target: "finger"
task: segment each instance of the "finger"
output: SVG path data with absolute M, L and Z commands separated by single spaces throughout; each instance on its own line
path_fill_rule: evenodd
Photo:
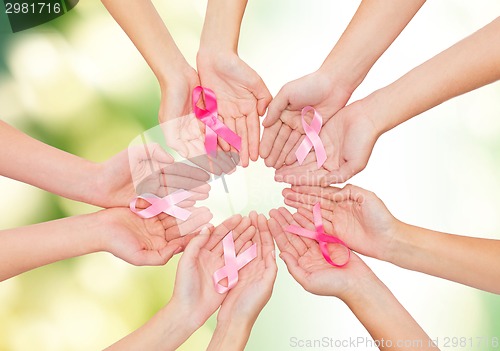
M 175 162 L 175 163 L 167 165 L 161 169 L 161 173 L 168 176 L 172 175 L 183 176 L 183 177 L 204 182 L 208 181 L 210 179 L 210 175 L 207 172 L 200 168 L 189 165 L 183 162 Z
M 247 236 L 243 236 L 238 242 L 238 240 L 243 233 L 250 235 L 246 232 L 251 226 L 251 220 L 247 217 L 243 217 L 241 221 L 232 229 L 231 229 L 221 236 L 224 238 L 231 230 L 235 245 L 235 249 L 239 248 L 241 248 L 243 241 L 247 240 Z M 211 251 L 217 255 L 223 255 L 223 245 L 217 244 Z
M 300 138 L 300 133 L 296 132 L 297 131 L 292 130 L 282 149 L 280 154 L 276 162 L 275 167 L 277 169 L 281 168 L 285 163 L 285 161 L 288 155 L 295 145 Z
M 235 118 L 236 114 L 234 113 L 229 114 L 229 113 L 225 116 L 220 116 L 226 126 L 233 132 L 238 134 L 236 128 L 236 120 Z M 231 146 L 226 141 L 219 137 L 220 142 L 219 143 L 224 151 L 229 151 L 231 150 Z
M 214 229 L 210 239 L 206 246 L 207 250 L 212 251 L 215 246 L 217 246 L 220 241 L 224 238 L 227 233 L 235 228 L 242 221 L 243 217 L 239 214 L 233 216 L 226 220 Z
M 343 183 L 350 179 L 353 176 L 358 173 L 365 168 L 366 164 L 359 162 L 352 161 L 348 161 L 342 164 L 341 164 L 338 170 L 334 170 L 328 173 L 324 178 L 321 184 L 323 186 L 327 186 L 333 184 Z
M 210 230 L 208 228 L 204 228 L 200 233 L 200 234 L 190 240 L 189 244 L 186 247 L 182 256 L 182 259 L 192 259 L 198 255 L 201 249 L 201 248 L 206 246 L 211 236 L 210 234 Z
M 285 263 L 289 272 L 300 285 L 304 287 L 304 286 L 306 280 L 307 272 L 301 267 L 300 266 L 298 262 L 298 259 L 289 253 L 287 252 L 281 252 L 280 257 Z
M 259 233 L 257 234 L 260 238 L 262 250 L 262 257 L 266 257 L 275 250 L 275 246 L 270 231 L 267 220 L 264 215 L 260 214 L 257 219 L 258 223 L 257 225 Z
M 284 124 L 283 123 L 276 137 L 274 142 L 273 147 L 269 155 L 265 161 L 266 165 L 271 167 L 275 167 L 277 161 L 284 146 L 292 131 L 290 127 Z
M 216 160 L 218 164 L 221 168 L 222 169 L 222 173 L 226 174 L 230 174 L 234 172 L 237 164 L 235 164 L 233 159 L 230 155 L 235 152 L 228 151 L 218 150 L 217 151 L 216 156 Z
M 236 132 L 241 138 L 241 148 L 240 152 L 241 164 L 242 167 L 247 167 L 249 164 L 249 144 L 247 126 L 246 122 L 247 116 L 237 118 L 235 122 L 236 128 Z
M 287 155 L 286 155 L 284 163 L 287 165 L 291 165 L 298 160 L 297 159 L 296 153 L 301 144 L 305 138 L 305 135 L 295 130 L 291 133 L 293 134 L 293 139 L 296 140 L 295 144 L 293 145 Z
M 276 171 L 275 176 L 275 180 L 279 182 L 284 182 L 293 185 L 315 185 L 317 186 L 322 184 L 324 178 L 328 172 L 322 168 L 318 169 L 315 161 L 306 164 L 298 165 L 298 162 L 290 166 L 285 166 Z
M 180 236 L 183 236 L 191 233 L 200 227 L 206 225 L 208 225 L 213 216 L 209 209 L 205 207 L 201 207 L 193 210 L 189 218 L 185 221 L 180 223 L 178 227 Z
M 252 161 L 256 162 L 259 156 L 260 132 L 260 121 L 259 116 L 253 110 L 246 118 L 247 129 L 248 133 L 248 144 L 249 156 Z
M 278 222 L 284 232 L 285 238 L 286 236 L 286 241 L 280 238 L 283 244 L 285 244 L 284 249 L 297 255 L 300 256 L 305 253 L 307 249 L 306 245 L 302 241 L 297 235 L 291 233 L 286 231 L 286 227 L 291 224 L 283 215 L 282 211 L 280 211 L 281 208 L 277 210 L 271 210 L 270 215 L 273 218 Z M 281 251 L 280 243 L 275 237 L 276 242 Z
M 299 254 L 302 255 L 307 251 L 307 246 L 302 237 L 292 233 L 290 233 L 291 237 L 289 241 L 293 244 Z M 286 227 L 289 225 L 292 225 L 299 226 L 297 222 L 294 219 L 292 215 L 288 210 L 281 206 L 278 210 L 285 220 L 287 222 L 287 226 L 283 229 L 287 232 Z
M 158 250 L 142 250 L 135 253 L 129 262 L 134 265 L 139 266 L 157 266 L 162 265 L 166 263 L 166 261 L 163 257 Z M 173 250 L 172 252 L 179 249 L 179 246 L 173 248 L 169 246 L 169 250 Z
M 257 112 L 259 116 L 264 116 L 266 109 L 272 100 L 272 96 L 264 82 L 260 76 L 257 77 L 259 78 L 250 88 L 252 94 L 256 97 L 257 101 Z
M 298 258 L 299 254 L 293 246 L 289 241 L 289 236 L 284 231 L 282 227 L 277 220 L 271 217 L 268 222 L 268 227 L 269 225 L 270 232 L 276 243 L 281 252 L 285 252 L 285 251 Z M 276 211 L 278 210 L 273 210 Z
M 286 86 L 283 86 L 273 100 L 269 103 L 268 108 L 267 114 L 263 122 L 263 127 L 267 128 L 269 127 L 278 121 L 282 113 L 287 107 L 289 104 L 289 100 L 287 91 Z
M 262 139 L 260 143 L 260 147 L 259 150 L 261 158 L 266 159 L 270 154 L 273 147 L 274 142 L 281 128 L 282 122 L 278 120 L 272 125 L 264 129 Z
M 249 226 L 245 231 L 241 233 L 235 241 L 234 243 L 235 245 L 235 251 L 238 255 L 243 252 L 246 248 L 250 247 L 253 243 L 257 243 L 257 257 L 260 257 L 259 249 L 259 245 L 256 240 L 257 234 L 256 236 L 257 229 L 253 226 Z
M 323 197 L 322 198 L 321 189 L 325 189 L 320 187 L 308 187 L 311 191 L 311 193 L 298 193 L 291 189 L 284 189 L 282 192 L 283 198 L 301 203 L 305 205 L 314 205 L 319 202 L 322 208 L 329 208 L 333 206 L 330 200 Z M 318 188 L 318 190 L 315 189 Z

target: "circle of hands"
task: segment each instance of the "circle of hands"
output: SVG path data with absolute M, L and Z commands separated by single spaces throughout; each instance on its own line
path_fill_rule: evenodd
M 372 273 L 366 264 L 353 252 L 347 265 L 340 268 L 334 267 L 324 259 L 317 241 L 290 233 L 285 227 L 293 225 L 315 231 L 312 207 L 319 202 L 325 233 L 339 238 L 353 251 L 370 257 L 386 258 L 390 251 L 391 239 L 399 223 L 375 194 L 351 185 L 339 188 L 330 184 L 344 182 L 365 167 L 378 136 L 374 123 L 357 103 L 345 106 L 351 94 L 334 89 L 335 82 L 326 81 L 314 73 L 286 84 L 274 99 L 258 74 L 236 56 L 224 62 L 208 63 L 199 61 L 199 75 L 193 70 L 187 74 L 187 79 L 170 85 L 162 94 L 159 118 L 166 145 L 190 162 L 178 162 L 157 143 L 132 147 L 104 163 L 103 188 L 108 190 L 97 202 L 106 207 L 109 238 L 103 245 L 116 256 L 134 265 L 163 265 L 176 254 L 184 252 L 179 262 L 172 302 L 185 307 L 198 305 L 194 320 L 200 325 L 219 308 L 218 319 L 257 315 L 270 298 L 277 273 L 275 257 L 275 242 L 290 273 L 304 289 L 314 294 L 344 297 L 356 288 L 356 281 Z M 283 191 L 284 203 L 297 211 L 293 214 L 283 207 L 270 211 L 269 217 L 252 212 L 247 216 L 235 215 L 216 227 L 209 224 L 212 214 L 208 208 L 195 206 L 196 202 L 208 198 L 211 178 L 234 172 L 237 165 L 245 167 L 260 157 L 264 159 L 266 166 L 276 168 L 275 180 L 288 183 L 291 187 Z M 208 156 L 204 147 L 205 127 L 193 114 L 191 93 L 198 84 L 212 89 L 217 97 L 219 119 L 243 139 L 240 153 L 219 137 L 217 155 Z M 223 239 L 231 230 L 233 234 L 237 256 L 253 244 L 257 244 L 257 257 L 239 271 L 237 286 L 221 295 L 214 288 L 213 273 L 224 265 Z M 188 189 L 192 196 L 176 205 L 191 212 L 187 220 L 182 221 L 163 212 L 150 218 L 142 218 L 128 209 L 130 200 L 139 194 L 150 193 L 162 198 L 182 189 Z M 302 124 L 301 109 L 306 106 L 313 106 L 323 117 L 323 126 L 319 134 L 327 153 L 326 162 L 318 169 L 314 148 L 309 153 L 302 164 L 298 163 L 295 152 L 306 136 Z M 135 205 L 138 210 L 147 208 L 150 204 L 139 197 Z M 259 116 L 263 115 L 268 110 L 261 139 Z M 330 257 L 336 256 L 336 245 L 328 244 Z M 304 116 L 305 122 L 310 123 L 310 116 Z M 227 277 L 220 284 L 227 285 Z

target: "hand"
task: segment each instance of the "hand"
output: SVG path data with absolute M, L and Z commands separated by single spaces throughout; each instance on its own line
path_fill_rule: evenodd
M 212 216 L 208 208 L 188 208 L 192 213 L 187 220 L 179 224 L 176 218 L 164 214 L 148 219 L 144 219 L 133 213 L 127 208 L 114 208 L 104 210 L 98 213 L 105 229 L 101 238 L 103 250 L 107 251 L 133 265 L 164 265 L 173 255 L 182 252 L 193 235 L 187 235 L 197 232 L 211 220 Z M 145 204 L 138 201 L 138 207 Z
M 278 169 L 285 164 L 289 165 L 296 161 L 295 151 L 303 140 L 305 133 L 302 126 L 301 111 L 306 106 L 313 106 L 323 118 L 323 123 L 345 106 L 351 95 L 351 91 L 343 88 L 339 81 L 329 76 L 320 69 L 320 70 L 284 85 L 274 99 L 270 103 L 267 115 L 263 122 L 264 129 L 260 149 L 260 156 L 265 159 L 266 166 Z
M 173 294 L 171 302 L 182 309 L 191 311 L 191 321 L 200 326 L 219 308 L 228 293 L 220 294 L 215 290 L 213 280 L 213 273 L 224 265 L 223 251 L 221 241 L 229 231 L 233 229 L 233 236 L 235 240 L 235 246 L 237 253 L 255 234 L 255 228 L 251 226 L 250 219 L 245 220 L 241 216 L 237 215 L 230 218 L 215 228 L 209 236 L 206 230 L 192 240 L 179 261 Z
M 200 79 L 203 86 L 211 89 L 215 92 L 217 99 L 219 116 L 228 127 L 242 138 L 242 143 L 240 155 L 242 167 L 248 166 L 249 160 L 256 161 L 259 155 L 260 125 L 259 116 L 263 115 L 272 97 L 260 76 L 234 53 L 212 55 L 200 52 L 197 57 L 197 63 Z M 220 137 L 219 144 L 225 152 L 231 150 L 230 145 Z
M 321 203 L 323 222 L 326 232 L 331 232 L 342 240 L 352 249 L 364 255 L 384 260 L 389 261 L 395 240 L 401 224 L 389 211 L 384 204 L 374 193 L 352 185 L 346 185 L 343 189 L 334 187 L 321 188 L 321 187 L 299 186 L 284 190 L 285 204 L 298 209 L 298 213 L 294 214 L 294 218 L 301 226 L 313 220 L 312 208 L 317 202 Z
M 257 228 L 253 237 L 243 246 L 242 251 L 251 245 L 252 242 L 257 244 L 257 257 L 239 271 L 239 279 L 237 285 L 229 291 L 218 313 L 218 323 L 234 323 L 234 321 L 239 321 L 246 325 L 253 325 L 259 314 L 269 300 L 271 296 L 277 272 L 277 267 L 275 259 L 274 242 L 270 234 L 266 218 L 262 215 L 251 211 L 250 217 L 253 227 Z
M 366 167 L 373 148 L 380 134 L 372 120 L 364 111 L 362 103 L 356 102 L 342 109 L 324 125 L 320 133 L 320 137 L 325 147 L 327 155 L 327 160 L 320 169 L 317 168 L 316 159 L 313 148 L 301 166 L 297 161 L 291 165 L 283 167 L 276 171 L 275 180 L 295 185 L 319 185 L 326 186 L 333 183 L 343 183 Z
M 359 282 L 368 279 L 376 278 L 369 268 L 356 254 L 352 254 L 349 262 L 344 266 L 340 268 L 334 267 L 325 260 L 316 241 L 289 233 L 284 228 L 289 225 L 299 225 L 285 208 L 270 211 L 270 216 L 275 219 L 279 225 L 270 225 L 271 232 L 281 252 L 280 256 L 287 266 L 290 273 L 299 284 L 307 291 L 317 295 L 328 296 L 335 296 L 345 301 L 354 292 L 355 294 Z M 314 227 L 313 223 L 309 221 L 308 226 Z M 330 253 L 333 257 L 335 254 L 334 249 Z M 336 245 L 329 245 L 330 250 Z
M 157 144 L 146 144 L 148 145 L 132 147 L 119 153 L 103 163 L 97 165 L 97 170 L 93 176 L 98 184 L 91 184 L 92 188 L 87 193 L 94 194 L 89 203 L 106 208 L 117 207 L 124 207 L 128 206 L 131 199 L 137 195 L 136 190 L 136 185 L 140 183 L 146 178 L 151 176 L 151 173 L 173 163 L 174 159 L 164 150 Z
M 199 78 L 195 70 L 190 67 L 178 76 L 174 75 L 168 83 L 160 83 L 161 89 L 161 100 L 159 114 L 159 122 L 167 145 L 185 158 L 209 172 L 218 175 L 231 173 L 235 168 L 235 164 L 230 153 L 218 152 L 216 157 L 209 157 L 206 153 L 204 142 L 205 138 L 203 122 L 198 121 L 193 113 L 192 102 L 192 93 L 195 87 L 200 85 Z M 238 158 L 234 156 L 237 164 Z

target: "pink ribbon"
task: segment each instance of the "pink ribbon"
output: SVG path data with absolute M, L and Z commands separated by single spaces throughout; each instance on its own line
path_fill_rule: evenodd
M 306 135 L 304 139 L 297 150 L 295 154 L 299 163 L 302 164 L 304 160 L 312 148 L 314 147 L 316 155 L 317 163 L 317 167 L 319 168 L 323 165 L 327 158 L 326 152 L 323 144 L 319 136 L 322 126 L 322 117 L 312 106 L 307 106 L 302 109 L 301 115 L 302 121 L 302 125 Z M 309 111 L 313 111 L 314 113 L 313 119 L 310 125 L 308 125 L 304 117 Z
M 213 274 L 213 279 L 216 291 L 220 294 L 224 294 L 235 286 L 238 281 L 238 271 L 254 259 L 257 255 L 257 246 L 254 244 L 239 255 L 237 257 L 236 255 L 232 230 L 224 237 L 223 242 L 224 257 L 225 265 Z M 218 283 L 225 278 L 229 279 L 226 287 Z
M 193 90 L 192 97 L 192 103 L 195 116 L 206 125 L 205 140 L 205 147 L 207 154 L 215 156 L 217 148 L 217 135 L 219 136 L 239 151 L 241 150 L 241 137 L 240 137 L 232 131 L 218 119 L 217 104 L 215 93 L 210 89 L 198 86 Z M 203 92 L 206 109 L 202 109 L 196 105 L 200 98 Z
M 173 193 L 162 198 L 150 193 L 146 193 L 139 196 L 132 200 L 129 206 L 131 211 L 144 218 L 151 218 L 163 212 L 178 219 L 185 221 L 190 216 L 191 212 L 176 205 L 181 202 L 192 196 L 190 192 L 180 189 Z M 138 210 L 136 207 L 136 203 L 138 199 L 143 199 L 152 205 L 142 210 Z
M 342 267 L 346 265 L 349 261 L 350 257 L 350 250 L 348 246 L 340 239 L 327 234 L 324 231 L 321 214 L 321 208 L 320 203 L 316 203 L 313 208 L 313 217 L 316 230 L 317 231 L 313 231 L 303 228 L 292 225 L 287 226 L 285 229 L 287 231 L 294 234 L 312 239 L 318 242 L 323 256 L 328 263 L 336 267 Z M 327 247 L 328 243 L 338 244 L 344 247 L 347 251 L 347 258 L 345 262 L 341 264 L 336 264 L 331 258 Z

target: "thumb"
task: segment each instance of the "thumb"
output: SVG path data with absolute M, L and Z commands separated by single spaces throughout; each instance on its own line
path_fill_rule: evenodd
M 300 285 L 304 287 L 306 272 L 304 269 L 299 266 L 298 261 L 294 256 L 287 252 L 281 252 L 280 257 L 285 263 L 289 272 Z
M 275 256 L 275 250 L 269 252 L 266 257 L 265 260 L 265 266 L 264 279 L 266 280 L 270 280 L 274 281 L 276 277 L 278 268 L 277 267 Z
M 188 257 L 192 258 L 197 256 L 199 252 L 208 241 L 210 237 L 210 230 L 206 227 L 204 227 L 199 234 L 192 238 L 186 247 L 184 253 L 183 257 Z
M 269 127 L 275 123 L 280 117 L 282 113 L 287 107 L 289 104 L 289 98 L 288 93 L 284 86 L 269 104 L 268 108 L 267 115 L 262 123 L 265 128 Z
M 329 186 L 330 184 L 334 184 L 343 183 L 350 179 L 353 176 L 363 170 L 366 165 L 366 163 L 351 161 L 347 161 L 339 167 L 339 169 L 331 171 L 325 176 L 321 182 L 321 186 Z

